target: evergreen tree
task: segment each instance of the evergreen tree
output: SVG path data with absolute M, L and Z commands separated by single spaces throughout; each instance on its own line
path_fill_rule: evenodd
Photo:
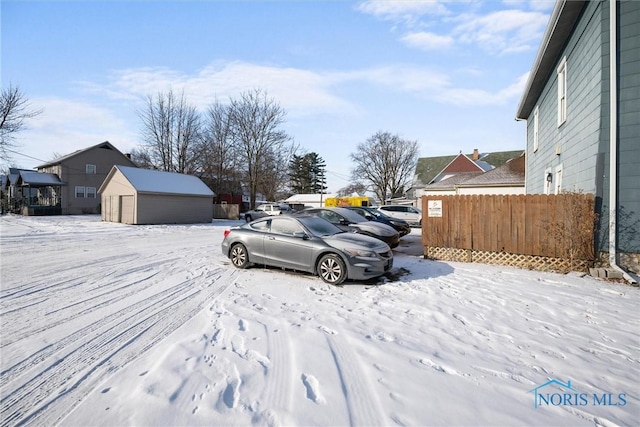
M 326 191 L 325 162 L 317 153 L 313 152 L 302 155 L 294 155 L 289 165 L 290 169 L 289 175 L 291 182 L 291 189 L 293 193 L 303 194 L 314 193 L 323 193 Z

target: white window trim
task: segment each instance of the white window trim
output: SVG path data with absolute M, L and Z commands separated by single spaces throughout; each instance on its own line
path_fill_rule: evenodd
M 97 196 L 97 194 L 96 187 L 85 187 L 85 198 L 96 198 Z M 90 194 L 91 192 L 91 196 Z
M 557 80 L 558 94 L 557 98 L 558 114 L 558 127 L 565 123 L 567 119 L 567 99 L 568 95 L 567 80 L 567 59 L 565 55 L 557 69 Z
M 539 148 L 539 106 L 536 106 L 534 110 L 533 125 L 533 152 L 537 152 Z
M 76 186 L 75 189 L 75 198 L 84 198 L 86 197 L 86 188 L 83 186 Z M 82 196 L 80 197 L 78 195 L 79 191 L 77 190 L 81 189 L 82 192 Z
M 85 167 L 86 174 L 95 174 L 97 173 L 97 169 L 96 165 L 92 164 L 86 164 L 86 169 Z M 92 171 L 89 170 L 92 169 Z
M 554 180 L 554 194 L 561 194 L 562 192 L 562 175 L 563 165 L 561 164 L 555 167 Z

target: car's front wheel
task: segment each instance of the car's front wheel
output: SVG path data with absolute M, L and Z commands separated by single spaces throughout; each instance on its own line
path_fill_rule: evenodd
M 252 218 L 251 215 L 245 215 L 245 218 L 246 222 L 251 222 Z
M 249 260 L 248 253 L 246 247 L 242 244 L 239 243 L 232 246 L 230 254 L 230 257 L 233 264 L 235 267 L 243 269 L 249 267 Z
M 325 254 L 320 260 L 318 264 L 318 273 L 323 281 L 329 284 L 335 285 L 339 285 L 346 279 L 347 273 L 344 261 L 336 254 Z

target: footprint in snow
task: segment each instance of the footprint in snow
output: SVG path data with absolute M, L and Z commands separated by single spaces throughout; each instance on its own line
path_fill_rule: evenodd
M 304 385 L 306 389 L 308 399 L 318 404 L 324 404 L 326 401 L 320 392 L 320 388 L 318 380 L 312 375 L 303 374 L 301 378 Z
M 337 333 L 337 332 L 333 330 L 326 327 L 326 326 L 320 325 L 322 326 L 318 326 L 318 329 L 330 335 L 336 335 Z
M 454 313 L 452 316 L 457 320 L 461 322 L 462 324 L 466 326 L 466 320 L 463 316 Z
M 452 375 L 458 375 L 457 371 L 451 368 L 444 367 L 441 365 L 436 363 L 431 360 L 426 358 L 422 358 L 421 360 L 420 358 L 420 363 L 426 366 L 428 366 L 439 372 Z

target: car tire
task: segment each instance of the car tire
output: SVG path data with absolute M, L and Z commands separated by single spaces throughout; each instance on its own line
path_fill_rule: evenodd
M 345 263 L 337 254 L 326 254 L 320 258 L 317 267 L 317 272 L 321 279 L 325 282 L 332 285 L 338 285 L 346 280 L 347 272 Z
M 242 269 L 246 268 L 250 265 L 247 248 L 242 244 L 238 243 L 231 247 L 230 252 L 230 257 L 231 261 L 235 267 Z
M 247 222 L 251 222 L 252 218 L 251 215 L 245 215 L 245 221 Z

